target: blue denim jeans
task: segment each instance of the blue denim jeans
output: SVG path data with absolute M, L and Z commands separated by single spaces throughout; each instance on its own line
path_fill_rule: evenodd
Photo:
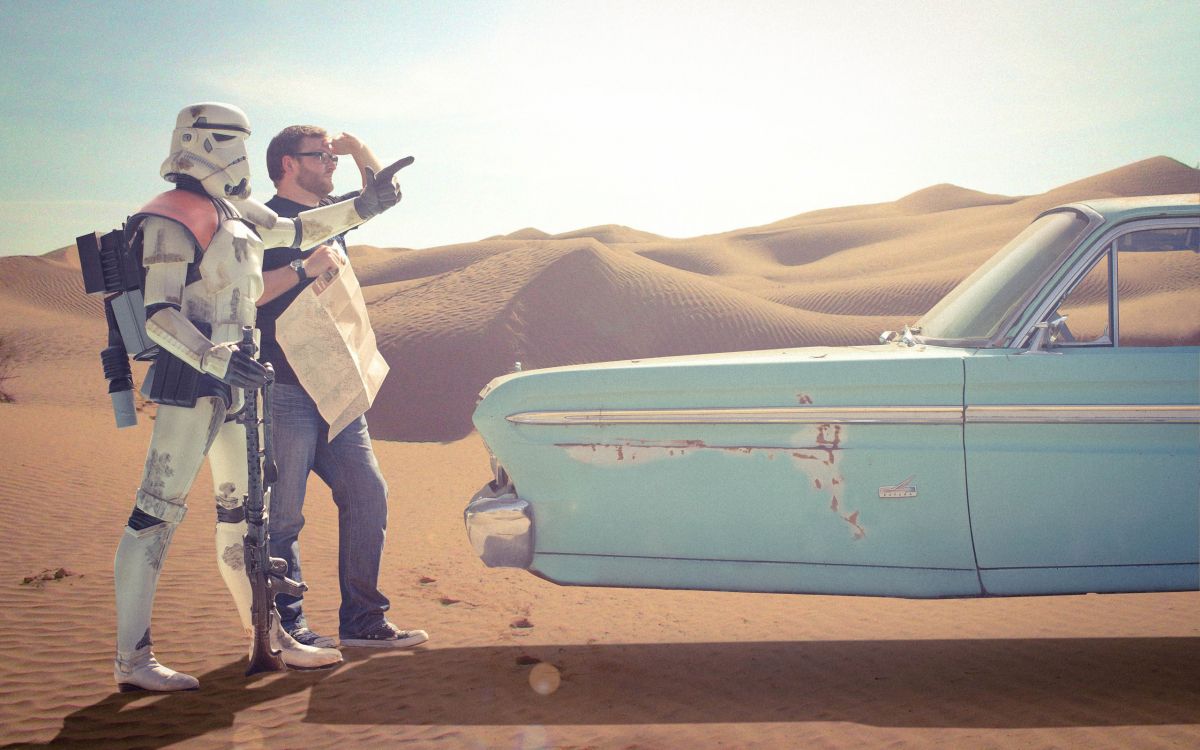
M 387 519 L 387 487 L 373 451 L 365 417 L 360 417 L 329 442 L 327 438 L 328 427 L 311 398 L 300 386 L 282 383 L 274 385 L 272 405 L 274 452 L 279 474 L 270 499 L 269 533 L 271 554 L 288 562 L 289 577 L 303 581 L 298 538 L 304 524 L 303 508 L 308 474 L 312 470 L 330 487 L 338 512 L 339 540 L 338 566 L 340 588 L 339 635 L 348 636 L 364 632 L 381 623 L 390 602 L 377 587 Z M 275 598 L 284 629 L 307 626 L 302 609 L 302 598 L 281 594 Z

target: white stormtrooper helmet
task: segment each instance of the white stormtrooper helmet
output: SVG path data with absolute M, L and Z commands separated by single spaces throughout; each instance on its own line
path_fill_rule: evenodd
M 162 165 L 160 173 L 167 181 L 176 182 L 179 175 L 185 175 L 196 179 L 210 195 L 237 200 L 248 198 L 251 192 L 249 182 L 250 172 L 244 140 L 250 133 L 248 120 L 242 109 L 228 104 L 208 102 L 187 106 L 179 113 L 173 134 L 169 155 Z

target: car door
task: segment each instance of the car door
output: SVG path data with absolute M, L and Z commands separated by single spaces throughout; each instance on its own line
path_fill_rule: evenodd
M 1079 261 L 1084 272 L 1059 300 L 1039 343 L 1025 350 L 983 350 L 965 361 L 965 443 L 969 506 L 977 561 L 984 590 L 992 594 L 1054 593 L 1196 589 L 1200 584 L 1200 424 L 1200 254 L 1196 253 L 1200 222 L 1192 219 L 1133 223 L 1111 234 Z
M 926 597 L 979 595 L 966 503 L 961 414 L 963 349 L 879 346 L 734 353 L 553 369 L 510 378 L 488 393 L 475 413 L 475 423 L 531 510 L 535 550 L 530 569 L 554 581 L 573 584 Z

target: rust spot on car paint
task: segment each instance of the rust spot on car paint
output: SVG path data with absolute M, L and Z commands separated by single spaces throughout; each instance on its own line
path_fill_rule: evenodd
M 813 402 L 812 398 L 808 395 L 800 392 L 797 396 L 797 400 L 798 404 L 805 405 L 811 405 Z
M 851 528 L 854 541 L 865 538 L 866 530 L 859 522 L 859 511 L 843 512 L 837 493 L 845 481 L 836 466 L 844 438 L 843 425 L 819 424 L 809 435 L 813 444 L 799 448 L 779 446 L 711 445 L 699 440 L 676 440 L 654 441 L 643 439 L 615 438 L 605 443 L 560 443 L 555 445 L 566 451 L 572 459 L 589 464 L 614 467 L 636 461 L 640 464 L 685 457 L 689 451 L 714 450 L 730 455 L 750 457 L 757 456 L 773 461 L 778 452 L 791 456 L 799 470 L 810 479 L 813 488 L 820 493 L 830 493 L 829 509 Z M 803 502 L 811 503 L 813 499 L 810 492 L 805 494 Z
M 708 447 L 701 441 L 686 440 L 653 442 L 646 440 L 616 438 L 611 443 L 559 443 L 555 446 L 566 451 L 570 457 L 577 461 L 598 465 L 613 465 L 618 463 L 638 461 L 645 462 L 685 456 L 688 449 Z
M 828 465 L 832 465 L 835 460 L 835 452 L 840 448 L 842 425 L 821 424 L 817 426 L 816 444 L 818 448 L 826 451 L 826 457 L 825 461 Z
M 817 434 L 816 441 L 818 445 L 828 446 L 836 450 L 840 445 L 841 439 L 842 425 L 821 424 L 817 426 Z
M 859 515 L 859 511 L 855 511 L 849 514 L 845 514 L 841 513 L 840 504 L 837 496 L 833 495 L 830 505 L 830 510 L 836 514 L 851 527 L 854 541 L 862 539 L 866 536 L 866 530 L 858 523 Z
M 822 463 L 831 468 L 825 478 L 829 482 L 827 487 L 821 476 L 812 476 L 814 487 L 819 490 L 829 491 L 831 496 L 830 509 L 851 527 L 854 541 L 866 537 L 866 530 L 858 521 L 860 512 L 856 510 L 848 514 L 842 512 L 836 490 L 843 483 L 841 475 L 833 472 L 840 450 L 843 436 L 842 425 L 821 424 L 816 427 L 815 443 L 818 449 L 824 452 Z M 819 456 L 802 454 L 794 452 L 793 457 L 815 459 Z
M 850 525 L 853 530 L 853 538 L 856 540 L 860 540 L 866 536 L 866 530 L 858 523 L 859 513 L 860 512 L 856 511 L 842 518 Z

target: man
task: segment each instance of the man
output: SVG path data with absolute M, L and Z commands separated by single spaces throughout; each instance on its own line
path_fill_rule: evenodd
M 246 434 L 232 418 L 244 405 L 244 390 L 258 388 L 268 380 L 267 370 L 237 346 L 244 327 L 255 325 L 255 300 L 263 290 L 261 259 L 264 242 L 311 246 L 358 225 L 398 202 L 400 195 L 388 171 L 371 175 L 355 201 L 305 212 L 296 220 L 282 218 L 249 198 L 251 184 L 244 143 L 251 131 L 245 113 L 233 105 L 208 102 L 185 107 L 177 116 L 169 153 L 159 173 L 176 187 L 151 200 L 126 225 L 131 237 L 140 235 L 143 251 L 146 334 L 157 346 L 150 392 L 159 405 L 141 481 L 114 559 L 117 630 L 114 677 L 120 691 L 147 690 L 166 692 L 197 689 L 199 680 L 159 664 L 152 650 L 151 615 L 160 571 L 176 529 L 186 515 L 188 492 L 207 455 L 216 492 L 216 546 L 218 567 L 248 633 L 251 629 L 252 587 L 244 565 L 243 539 L 248 529 L 243 501 L 248 485 Z M 342 662 L 338 651 L 295 643 L 271 612 L 270 645 L 290 668 L 321 668 Z
M 290 578 L 302 580 L 298 537 L 305 523 L 302 513 L 308 474 L 313 470 L 329 486 L 338 509 L 340 594 L 339 635 L 342 646 L 411 647 L 428 640 L 425 631 L 399 629 L 384 617 L 390 602 L 377 586 L 387 518 L 387 488 L 373 450 L 365 418 L 360 416 L 330 440 L 327 425 L 312 398 L 304 391 L 276 336 L 276 320 L 308 284 L 325 272 L 347 263 L 342 235 L 304 252 L 291 248 L 267 249 L 264 258 L 264 292 L 258 301 L 262 344 L 261 361 L 272 363 L 276 372 L 273 400 L 275 450 L 279 476 L 273 490 L 270 523 L 271 555 L 288 561 Z M 334 137 L 315 126 L 291 126 L 283 130 L 270 142 L 267 153 L 268 171 L 278 193 L 266 204 L 283 217 L 291 217 L 309 209 L 354 198 L 357 192 L 335 198 L 330 197 L 339 156 L 349 155 L 356 161 L 366 186 L 379 166 L 373 154 L 354 136 L 344 133 Z M 332 647 L 334 639 L 312 632 L 302 609 L 303 598 L 280 594 L 276 599 L 284 629 L 303 645 Z

